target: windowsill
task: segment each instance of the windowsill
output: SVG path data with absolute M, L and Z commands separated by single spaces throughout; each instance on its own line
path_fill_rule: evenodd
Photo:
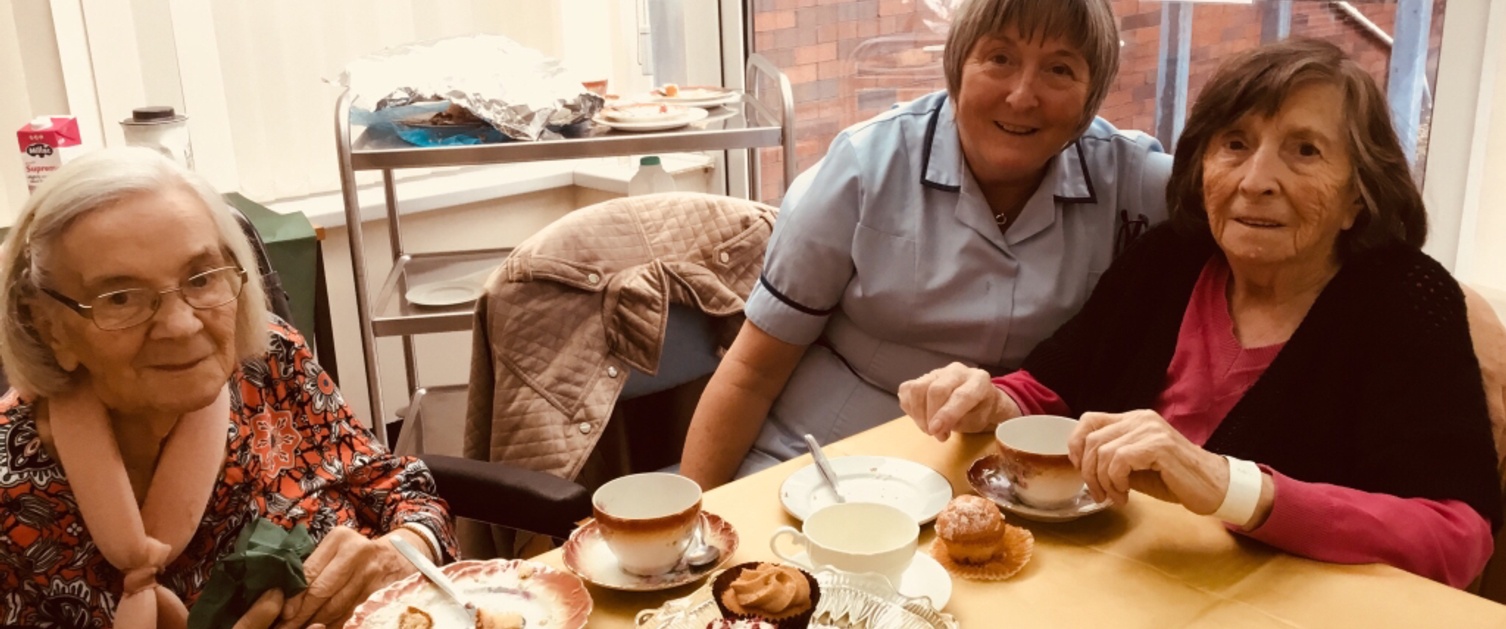
M 629 181 L 637 170 L 636 159 L 609 157 L 510 164 L 450 169 L 399 180 L 396 186 L 402 216 L 554 189 L 576 186 L 625 195 Z M 267 203 L 267 207 L 278 213 L 302 212 L 311 223 L 326 228 L 343 227 L 347 223 L 341 191 L 327 193 Z M 379 182 L 357 187 L 362 222 L 385 219 L 386 213 L 382 187 Z M 688 153 L 662 155 L 665 170 L 671 175 L 713 168 L 712 158 L 703 154 Z

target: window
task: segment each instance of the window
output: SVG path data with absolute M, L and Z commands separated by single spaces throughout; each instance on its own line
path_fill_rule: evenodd
M 1099 114 L 1121 129 L 1137 129 L 1157 136 L 1169 148 L 1180 130 L 1187 108 L 1221 59 L 1235 51 L 1286 37 L 1320 38 L 1336 43 L 1369 70 L 1381 85 L 1404 82 L 1416 90 L 1410 98 L 1392 96 L 1393 107 L 1405 105 L 1397 120 L 1410 121 L 1410 141 L 1415 142 L 1418 165 L 1425 163 L 1432 95 L 1447 0 L 1393 0 L 1354 2 L 1319 0 L 1266 0 L 1229 3 L 1114 0 L 1120 24 L 1122 47 L 1120 72 Z M 750 0 L 754 51 L 767 56 L 786 72 L 795 88 L 798 171 L 815 164 L 837 132 L 902 102 L 945 87 L 940 58 L 950 11 L 960 0 Z M 764 181 L 763 199 L 776 200 L 781 195 L 776 182 Z M 779 154 L 765 150 L 762 160 L 766 170 L 780 167 Z

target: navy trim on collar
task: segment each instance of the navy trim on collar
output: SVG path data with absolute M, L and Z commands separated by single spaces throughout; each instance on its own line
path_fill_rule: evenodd
M 781 302 L 794 309 L 802 313 L 813 316 L 828 316 L 836 310 L 836 306 L 822 310 L 809 307 L 797 302 L 772 286 L 764 274 L 760 274 L 759 281 L 762 286 L 773 296 Z
M 1063 170 L 1060 176 L 1054 198 L 1058 203 L 1097 203 L 1096 194 L 1087 160 L 1082 145 L 1082 138 L 1078 138 L 1062 152 L 1073 151 L 1076 155 L 1076 172 L 1072 171 L 1070 158 L 1062 162 Z
M 928 178 L 929 166 L 933 141 L 940 114 L 945 101 L 931 111 L 924 136 L 921 160 L 921 184 L 926 187 L 955 193 L 960 191 L 960 186 L 943 184 L 932 181 Z

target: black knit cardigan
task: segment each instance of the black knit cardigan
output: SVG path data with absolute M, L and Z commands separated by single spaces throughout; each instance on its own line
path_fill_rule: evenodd
M 1207 450 L 1266 464 L 1292 478 L 1399 496 L 1462 500 L 1499 528 L 1503 515 L 1495 464 L 1496 460 L 1480 368 L 1471 343 L 1462 289 L 1446 270 L 1422 252 L 1399 243 L 1353 256 L 1326 286 L 1286 345 L 1204 444 Z M 1022 367 L 1060 396 L 1074 412 L 1120 412 L 1151 407 L 1164 388 L 1185 310 L 1200 271 L 1212 255 L 1221 255 L 1208 233 L 1187 234 L 1167 223 L 1143 235 L 1104 274 L 1083 310 L 1031 353 Z

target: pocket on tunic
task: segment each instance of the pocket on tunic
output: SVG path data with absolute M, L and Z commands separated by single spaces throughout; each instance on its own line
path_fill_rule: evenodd
M 887 233 L 859 224 L 855 233 L 852 253 L 855 273 L 842 307 L 849 317 L 866 329 L 899 333 L 913 323 L 921 287 L 916 240 Z

